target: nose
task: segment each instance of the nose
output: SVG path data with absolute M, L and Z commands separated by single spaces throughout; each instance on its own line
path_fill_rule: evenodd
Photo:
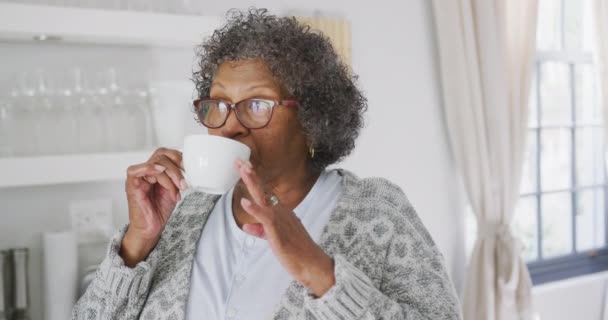
M 229 114 L 227 119 L 224 125 L 220 129 L 220 134 L 224 137 L 232 139 L 235 139 L 248 134 L 249 130 L 241 124 L 238 120 L 236 116 L 235 110 L 232 110 Z

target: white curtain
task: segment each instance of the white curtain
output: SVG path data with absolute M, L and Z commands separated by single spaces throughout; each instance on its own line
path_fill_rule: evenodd
M 597 60 L 599 68 L 600 103 L 604 111 L 604 120 L 605 124 L 608 124 L 608 0 L 594 0 L 594 5 L 593 12 L 595 13 L 594 20 L 595 23 Z M 608 144 L 608 125 L 605 125 L 605 140 Z
M 595 13 L 594 19 L 596 38 L 597 61 L 599 66 L 599 74 L 600 100 L 601 106 L 604 112 L 605 148 L 608 152 L 608 0 L 594 0 L 593 4 L 594 4 L 593 12 Z M 604 303 L 602 313 L 602 320 L 608 320 L 608 282 L 606 282 L 604 296 Z
M 469 200 L 477 219 L 478 235 L 467 271 L 463 304 L 464 320 L 487 320 L 532 319 L 531 282 L 518 240 L 513 238 L 510 228 L 510 223 L 518 198 L 527 131 L 528 100 L 534 60 L 537 13 L 537 0 L 433 0 L 439 52 L 445 120 L 453 153 L 464 181 Z

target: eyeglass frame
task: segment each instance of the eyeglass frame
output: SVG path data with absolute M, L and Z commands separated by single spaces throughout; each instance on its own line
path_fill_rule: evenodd
M 223 127 L 227 121 L 231 112 L 234 111 L 237 121 L 244 127 L 251 130 L 266 128 L 272 119 L 275 107 L 280 106 L 290 106 L 294 107 L 299 106 L 299 102 L 296 100 L 285 99 L 283 100 L 276 100 L 260 98 L 250 98 L 246 99 L 233 103 L 227 101 L 222 99 L 213 99 L 209 97 L 198 99 L 192 102 L 196 115 L 200 123 L 204 126 L 210 129 L 217 129 Z M 270 115 L 267 122 L 262 127 L 251 128 L 243 123 L 239 116 L 236 108 L 237 104 L 250 100 L 255 100 L 268 102 L 272 102 Z M 213 101 L 223 103 L 228 107 L 228 112 L 225 118 L 221 124 L 217 126 L 213 127 L 207 125 L 202 121 L 199 113 L 200 111 L 200 107 L 196 106 L 201 104 L 206 101 Z

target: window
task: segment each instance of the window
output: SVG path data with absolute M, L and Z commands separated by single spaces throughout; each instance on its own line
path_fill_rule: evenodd
M 607 208 L 605 201 L 608 191 L 606 180 L 603 119 L 599 101 L 597 74 L 592 52 L 593 44 L 591 0 L 540 0 L 537 37 L 537 56 L 530 102 L 529 131 L 521 188 L 521 195 L 513 220 L 513 232 L 524 242 L 526 259 L 535 284 L 608 269 L 607 228 Z

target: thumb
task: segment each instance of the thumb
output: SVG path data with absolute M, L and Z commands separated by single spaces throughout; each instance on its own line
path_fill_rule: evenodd
M 259 238 L 266 239 L 266 236 L 264 228 L 262 224 L 260 223 L 250 223 L 248 224 L 244 224 L 243 227 L 243 231 L 251 235 Z

